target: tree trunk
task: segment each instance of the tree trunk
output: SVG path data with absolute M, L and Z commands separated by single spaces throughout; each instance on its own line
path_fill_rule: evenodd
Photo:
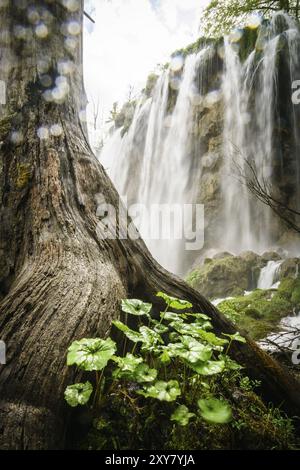
M 0 449 L 46 449 L 63 448 L 69 409 L 64 402 L 63 393 L 66 386 L 76 379 L 76 373 L 66 366 L 66 349 L 73 340 L 91 336 L 106 336 L 112 320 L 120 315 L 120 299 L 129 296 L 152 301 L 158 310 L 162 307 L 155 293 L 160 290 L 191 301 L 197 310 L 210 314 L 216 332 L 234 332 L 233 326 L 209 302 L 179 279 L 168 273 L 155 262 L 141 240 L 119 239 L 105 239 L 105 224 L 96 215 L 98 202 L 103 198 L 116 209 L 119 204 L 118 195 L 102 167 L 90 150 L 85 130 L 79 118 L 84 102 L 81 63 L 81 34 L 73 35 L 82 24 L 82 2 L 78 11 L 70 13 L 60 1 L 44 0 L 20 2 L 12 0 L 1 8 L 1 78 L 8 84 L 7 102 L 0 119 L 1 160 L 0 171 L 0 196 L 1 200 L 0 225 L 0 335 L 7 345 L 7 364 L 0 367 Z M 296 414 L 300 409 L 299 387 L 283 369 L 249 340 L 246 346 L 237 342 L 232 351 L 232 356 L 245 365 L 252 376 L 263 380 L 265 396 L 285 404 L 286 409 Z M 69 85 L 57 86 L 63 82 L 65 76 Z M 48 134 L 44 127 L 53 131 Z

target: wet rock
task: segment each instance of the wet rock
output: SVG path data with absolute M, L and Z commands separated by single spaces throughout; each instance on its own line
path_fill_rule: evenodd
M 279 273 L 280 279 L 282 279 L 288 277 L 292 277 L 296 278 L 298 276 L 300 265 L 300 258 L 292 258 L 284 260 L 280 268 L 280 275 Z
M 267 261 L 265 262 L 272 261 L 278 261 L 283 258 L 277 252 L 273 251 L 263 253 L 261 257 L 263 261 Z

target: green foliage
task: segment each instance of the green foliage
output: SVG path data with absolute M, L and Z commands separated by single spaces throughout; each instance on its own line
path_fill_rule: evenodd
M 288 278 L 282 280 L 277 291 L 272 289 L 266 290 L 256 289 L 248 295 L 235 297 L 224 301 L 218 305 L 218 309 L 232 321 L 241 329 L 245 331 L 248 335 L 257 340 L 263 338 L 273 331 L 276 331 L 277 325 L 282 318 L 293 314 L 293 310 L 300 307 L 300 279 Z
M 121 307 L 123 312 L 128 313 L 134 315 L 139 315 L 137 316 L 144 315 L 149 316 L 152 306 L 150 303 L 145 303 L 138 299 L 124 299 L 126 300 L 122 300 Z
M 202 362 L 204 361 L 199 361 L 195 363 L 191 363 L 190 362 L 189 367 L 200 375 L 209 376 L 213 375 L 218 374 L 224 371 L 226 365 L 225 361 L 221 360 L 217 361 L 210 361 Z
M 123 127 L 122 132 L 123 136 L 128 130 L 132 122 L 137 102 L 134 100 L 130 100 L 125 103 L 119 111 L 118 107 L 118 103 L 114 103 L 111 111 L 110 112 L 110 116 L 107 122 L 109 123 L 113 123 L 116 129 Z
M 229 341 L 217 337 L 213 332 L 207 332 L 212 326 L 206 314 L 186 312 L 193 307 L 190 302 L 160 292 L 156 295 L 163 299 L 166 305 L 165 311 L 161 313 L 161 318 L 159 322 L 149 316 L 153 305 L 137 299 L 123 299 L 121 305 L 123 312 L 136 318 L 138 324 L 135 330 L 119 320 L 114 320 L 113 325 L 122 332 L 132 345 L 132 351 L 123 356 L 115 356 L 116 344 L 110 339 L 83 339 L 75 342 L 68 348 L 67 365 L 75 365 L 87 371 L 102 371 L 110 360 L 110 367 L 105 370 L 105 374 L 100 377 L 96 374 L 96 386 L 94 392 L 93 407 L 97 409 L 101 408 L 101 399 L 108 400 L 101 395 L 104 385 L 100 383 L 104 380 L 111 384 L 110 391 L 114 390 L 115 394 L 125 393 L 124 389 L 133 388 L 137 401 L 139 397 L 170 403 L 177 402 L 177 408 L 168 418 L 177 421 L 182 425 L 187 424 L 189 419 L 195 414 L 189 412 L 186 405 L 186 390 L 194 387 L 202 381 L 201 376 L 208 376 L 221 373 L 226 369 L 226 360 L 217 358 Z M 69 386 L 66 391 L 65 398 L 70 405 L 86 404 L 93 390 L 87 387 L 88 383 Z M 148 322 L 148 326 L 140 322 L 144 319 Z M 133 354 L 140 343 L 138 354 Z M 180 313 L 169 311 L 169 309 L 180 311 Z M 166 370 L 166 364 L 172 365 Z M 182 403 L 178 403 L 179 396 Z
M 240 372 L 241 366 L 228 357 L 228 352 L 233 341 L 245 341 L 239 334 L 227 335 L 226 339 L 218 337 L 211 330 L 211 324 L 208 317 L 201 313 L 191 313 L 192 304 L 189 302 L 160 293 L 157 295 L 165 300 L 166 308 L 162 313 L 159 321 L 149 316 L 153 306 L 136 299 L 126 299 L 122 301 L 122 311 L 131 316 L 134 329 L 119 320 L 112 322 L 124 335 L 124 344 L 128 349 L 121 354 L 116 355 L 116 345 L 110 338 L 103 340 L 98 338 L 75 341 L 69 348 L 67 361 L 68 365 L 74 365 L 94 375 L 89 382 L 76 384 L 68 386 L 65 392 L 65 399 L 70 406 L 85 405 L 93 417 L 93 426 L 89 432 L 87 440 L 81 446 L 96 449 L 171 448 L 181 448 L 190 445 L 194 448 L 206 448 L 209 444 L 199 434 L 209 435 L 209 429 L 217 424 L 228 427 L 234 418 L 234 404 L 229 393 L 223 394 L 225 380 L 231 382 Z M 189 426 L 189 431 L 185 437 L 185 444 L 181 444 L 178 432 L 184 426 Z M 194 437 L 198 436 L 198 444 L 193 443 Z M 177 309 L 180 313 L 174 313 L 168 309 Z M 235 386 L 247 393 L 239 384 Z M 244 422 L 238 414 L 237 421 Z
M 237 341 L 242 343 L 246 343 L 246 342 L 245 338 L 241 336 L 237 331 L 236 333 L 232 334 L 233 335 L 223 333 L 223 335 L 229 337 L 230 339 L 230 341 Z
M 163 401 L 170 402 L 175 401 L 177 397 L 181 395 L 181 391 L 177 380 L 171 380 L 167 382 L 163 381 L 158 381 L 151 385 L 146 385 L 143 390 L 139 390 L 138 393 L 148 398 L 154 398 Z
M 201 37 L 194 42 L 190 44 L 184 48 L 176 50 L 172 55 L 172 57 L 174 57 L 178 55 L 180 55 L 183 57 L 185 57 L 191 54 L 197 53 L 198 52 L 203 48 L 211 44 L 216 44 L 217 46 L 219 41 L 217 41 L 213 38 Z
M 147 97 L 150 97 L 157 82 L 159 75 L 155 73 L 151 73 L 148 77 L 147 79 L 146 86 L 144 91 Z
M 83 370 L 90 371 L 101 370 L 106 367 L 107 364 L 114 354 L 116 350 L 116 343 L 109 338 L 105 340 L 99 339 L 87 339 L 85 338 L 79 341 L 74 341 L 68 350 L 67 361 L 67 366 L 76 365 Z
M 93 391 L 93 387 L 91 383 L 88 381 L 85 383 L 78 383 L 67 387 L 64 395 L 67 402 L 71 407 L 75 407 L 79 405 L 83 405 L 87 404 Z
M 176 310 L 185 310 L 191 308 L 192 308 L 192 304 L 190 302 L 172 297 L 162 292 L 158 292 L 157 295 L 157 297 L 159 297 L 163 298 L 166 303 L 168 307 L 168 308 L 172 308 Z
M 190 419 L 196 415 L 194 413 L 190 413 L 188 409 L 185 405 L 179 405 L 176 409 L 171 416 L 171 421 L 175 421 L 182 426 L 184 426 L 188 425 Z
M 245 376 L 246 377 L 242 377 L 239 384 L 242 390 L 243 389 L 245 391 L 251 391 L 257 388 L 261 385 L 261 381 L 251 380 L 249 377 Z
M 113 371 L 112 376 L 115 379 L 121 379 L 130 380 L 133 378 L 138 383 L 143 383 L 152 382 L 156 379 L 157 375 L 157 369 L 151 369 L 147 364 L 143 363 L 143 357 L 135 357 L 132 353 L 127 353 L 126 357 L 113 357 L 113 360 L 117 363 L 118 367 Z
M 299 13 L 299 8 L 297 0 L 242 0 L 212 0 L 204 11 L 201 20 L 205 34 L 214 37 L 219 37 L 229 33 L 233 27 L 243 27 L 247 21 L 249 14 L 256 12 L 260 12 L 267 18 L 271 16 L 275 11 L 284 10 L 297 17 Z
M 178 357 L 183 359 L 187 361 L 187 363 L 196 363 L 200 361 L 205 362 L 211 358 L 212 354 L 212 348 L 199 342 L 191 337 L 183 335 L 179 343 L 171 343 L 169 346 L 169 353 L 171 357 Z
M 200 399 L 198 402 L 199 409 L 202 417 L 209 422 L 220 424 L 228 423 L 232 417 L 232 412 L 230 407 L 227 402 L 213 398 L 208 399 Z

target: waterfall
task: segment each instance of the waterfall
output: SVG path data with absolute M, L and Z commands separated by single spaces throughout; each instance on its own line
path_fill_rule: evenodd
M 261 269 L 257 287 L 260 289 L 269 289 L 273 287 L 278 280 L 278 276 L 280 271 L 280 267 L 282 263 L 281 259 L 278 261 L 269 261 L 265 267 Z
M 123 128 L 117 129 L 105 144 L 100 156 L 101 162 L 115 185 L 121 197 L 126 197 L 129 204 L 136 202 L 138 197 L 138 190 L 141 178 L 141 155 L 143 155 L 145 144 L 144 139 L 145 129 L 147 126 L 151 103 L 149 99 L 144 102 L 141 100 L 137 104 L 132 123 L 127 133 L 123 135 Z
M 103 164 L 107 169 L 120 194 L 128 198 L 128 202 L 142 204 L 145 209 L 135 222 L 142 236 L 155 258 L 167 269 L 176 273 L 183 273 L 184 253 L 184 240 L 181 227 L 175 227 L 178 211 L 182 211 L 184 204 L 195 202 L 196 193 L 200 177 L 200 165 L 193 165 L 193 178 L 191 178 L 191 138 L 193 127 L 194 100 L 196 103 L 199 95 L 195 82 L 201 61 L 205 61 L 209 54 L 209 48 L 205 48 L 197 54 L 191 54 L 186 58 L 174 110 L 170 113 L 167 108 L 170 85 L 170 71 L 164 72 L 158 80 L 154 89 L 152 99 L 138 105 L 129 132 L 122 137 L 122 130 L 118 129 L 104 147 L 100 157 Z M 174 233 L 164 235 L 159 232 L 160 212 L 162 207 L 171 207 L 170 219 L 173 223 Z M 139 145 L 135 142 L 138 135 L 140 139 Z M 151 210 L 151 218 L 148 217 Z
M 239 174 L 246 175 L 250 172 L 245 160 L 251 160 L 255 167 L 260 181 L 264 179 L 269 181 L 272 176 L 274 116 L 275 102 L 275 90 L 277 70 L 276 61 L 279 36 L 277 35 L 264 42 L 262 58 L 255 68 L 255 62 L 256 56 L 254 50 L 249 56 L 247 60 L 242 64 L 239 57 L 239 53 L 235 43 L 230 42 L 229 38 L 225 38 L 225 71 L 223 77 L 223 89 L 225 105 L 224 144 L 224 177 L 222 183 L 222 188 L 224 203 L 224 230 L 225 236 L 223 240 L 224 248 L 237 253 L 250 248 L 260 253 L 271 244 L 271 212 L 269 208 L 258 204 L 257 200 L 253 200 L 245 185 L 241 185 Z M 272 22 L 269 33 L 275 28 Z M 257 83 L 254 83 L 256 73 L 258 76 Z M 254 96 L 254 111 L 253 108 L 253 94 Z
M 270 209 L 251 194 L 238 175 L 249 176 L 248 160 L 254 166 L 260 181 L 267 181 L 278 194 L 288 198 L 290 207 L 300 207 L 300 106 L 292 103 L 292 83 L 300 78 L 300 34 L 298 24 L 285 14 L 279 12 L 269 21 L 264 21 L 258 29 L 256 45 L 246 59 L 241 59 L 239 39 L 231 35 L 224 40 L 224 52 L 220 54 L 220 44 L 211 44 L 177 61 L 176 69 L 171 66 L 160 75 L 150 97 L 142 92 L 129 129 L 117 129 L 103 148 L 100 159 L 121 195 L 127 198 L 128 206 L 135 204 L 143 205 L 144 209 L 134 220 L 153 256 L 167 269 L 181 275 L 190 267 L 196 255 L 185 250 L 185 234 L 175 232 L 175 225 L 181 216 L 177 211 L 187 204 L 205 203 L 206 237 L 204 248 L 229 251 L 237 254 L 247 249 L 260 253 L 281 245 L 282 227 Z M 260 284 L 271 286 L 272 268 L 271 264 L 262 270 Z M 159 233 L 160 217 L 169 218 L 171 232 L 166 234 Z M 169 216 L 160 214 L 162 207 L 169 207 Z M 279 65 L 283 71 L 284 79 L 278 72 Z M 210 126 L 210 118 L 216 125 Z
M 299 27 L 296 22 L 287 15 L 284 16 L 288 25 L 288 29 L 286 32 L 286 38 L 288 45 L 289 54 L 290 76 L 291 85 L 299 79 L 300 75 L 300 36 Z M 292 123 L 294 134 L 294 146 L 295 162 L 294 169 L 296 173 L 296 208 L 300 210 L 300 125 L 299 127 L 300 115 L 299 104 L 292 103 Z
M 139 197 L 139 202 L 145 205 L 149 210 L 157 205 L 157 212 L 162 206 L 174 208 L 174 217 L 171 223 L 174 231 L 170 238 L 159 235 L 159 242 L 148 233 L 149 226 L 153 236 L 153 231 L 159 234 L 159 227 L 154 227 L 152 223 L 159 224 L 159 211 L 154 217 L 150 226 L 147 211 L 143 217 L 140 227 L 140 231 L 150 250 L 163 266 L 173 272 L 182 273 L 182 260 L 184 256 L 184 238 L 181 227 L 175 227 L 176 222 L 175 217 L 180 220 L 179 213 L 185 204 L 194 202 L 195 198 L 194 190 L 200 177 L 199 173 L 194 173 L 195 181 L 189 188 L 191 160 L 189 156 L 191 144 L 191 132 L 193 125 L 193 96 L 196 92 L 195 79 L 200 60 L 205 56 L 206 50 L 188 56 L 185 62 L 182 79 L 174 109 L 171 116 L 166 115 L 167 97 L 166 91 L 168 83 L 163 85 L 162 99 L 156 103 L 156 92 L 154 95 L 152 108 L 150 114 L 142 170 L 143 178 L 141 182 Z
M 246 149 L 246 127 L 249 122 L 249 117 L 247 113 L 248 91 L 243 86 L 244 70 L 234 45 L 229 42 L 228 38 L 225 38 L 224 46 L 225 50 L 225 71 L 223 77 L 223 90 L 225 106 L 225 114 L 223 138 L 224 156 L 224 176 L 222 180 L 222 189 L 224 204 L 224 240 L 223 238 L 224 247 L 232 251 L 240 250 L 245 246 L 251 246 L 252 240 L 249 194 L 245 186 L 242 187 L 237 179 L 232 177 L 234 161 L 238 158 L 242 171 L 245 171 L 243 156 L 239 154 Z M 248 71 L 250 67 L 246 62 L 246 70 Z

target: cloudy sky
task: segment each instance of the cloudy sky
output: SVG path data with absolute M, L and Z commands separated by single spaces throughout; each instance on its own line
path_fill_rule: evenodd
M 158 63 L 165 63 L 173 51 L 192 42 L 198 37 L 199 19 L 203 7 L 207 4 L 209 0 L 85 0 L 85 8 L 95 20 L 95 25 L 85 18 L 84 47 L 85 86 L 90 103 L 99 101 L 102 116 L 106 119 L 114 101 L 121 103 L 125 101 L 131 85 L 136 93 L 144 86 L 148 74 L 153 71 Z M 92 104 L 88 113 L 91 114 Z

